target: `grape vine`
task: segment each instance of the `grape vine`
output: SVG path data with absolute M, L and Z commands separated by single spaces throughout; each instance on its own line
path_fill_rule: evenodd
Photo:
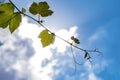
M 57 35 L 53 32 L 47 28 L 47 27 L 42 24 L 43 22 L 43 21 L 39 19 L 35 19 L 35 18 L 27 14 L 26 15 L 26 10 L 27 9 L 23 8 L 21 10 L 10 0 L 9 1 L 9 2 L 4 3 L 0 4 L 0 28 L 4 28 L 3 29 L 8 27 L 9 25 L 9 29 L 12 34 L 19 26 L 22 21 L 22 15 L 25 16 L 26 16 L 36 22 L 42 27 L 45 29 L 39 34 L 38 33 L 38 38 L 40 38 L 43 48 L 44 47 L 48 46 L 54 43 L 55 37 L 59 38 L 60 39 L 66 43 L 70 45 L 71 50 L 71 54 L 72 54 L 75 65 L 75 71 L 76 69 L 76 65 L 81 65 L 81 63 L 78 63 L 76 59 L 75 58 L 73 51 L 73 47 L 79 50 L 84 52 L 84 59 L 88 60 L 91 64 L 91 57 L 90 53 L 102 53 L 99 50 L 95 49 L 91 50 L 87 50 L 79 47 L 80 46 L 76 46 L 76 44 L 80 44 L 80 40 L 77 38 L 73 36 L 71 36 L 72 43 L 64 39 Z M 47 2 L 43 1 L 45 2 L 34 2 L 30 5 L 29 10 L 29 11 L 33 16 L 36 15 L 40 15 L 37 17 L 41 16 L 39 17 L 47 17 L 52 15 L 53 13 L 53 12 L 50 8 Z M 15 8 L 18 11 L 16 12 L 15 13 Z

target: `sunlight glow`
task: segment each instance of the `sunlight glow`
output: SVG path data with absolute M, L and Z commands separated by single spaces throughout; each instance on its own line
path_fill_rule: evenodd
M 56 37 L 55 42 L 54 44 L 44 48 L 42 46 L 39 38 L 38 37 L 39 33 L 44 29 L 40 27 L 39 27 L 35 24 L 29 23 L 27 20 L 27 18 L 23 18 L 23 20 L 21 26 L 19 28 L 19 35 L 23 38 L 27 38 L 32 39 L 33 42 L 32 45 L 35 51 L 34 55 L 30 58 L 28 62 L 29 62 L 29 67 L 31 70 L 31 74 L 35 75 L 32 77 L 36 80 L 41 78 L 42 76 L 42 80 L 53 80 L 49 78 L 52 76 L 47 76 L 47 77 L 45 76 L 51 73 L 54 73 L 53 69 L 52 71 L 52 66 L 59 64 L 54 60 L 47 65 L 46 67 L 42 67 L 41 64 L 42 66 L 43 61 L 47 59 L 47 60 L 51 59 L 51 58 L 53 55 L 51 49 L 51 48 L 53 49 L 57 49 L 57 52 L 64 53 L 66 51 L 66 47 L 70 45 L 67 44 L 63 41 L 57 38 Z M 78 35 L 76 33 L 77 27 L 75 26 L 73 27 L 68 30 L 64 29 L 56 31 L 56 33 L 54 34 L 56 34 L 65 39 L 65 40 L 69 40 L 71 36 L 76 35 L 74 36 Z M 17 66 L 16 64 L 16 66 L 15 69 Z M 19 70 L 19 67 L 18 68 Z

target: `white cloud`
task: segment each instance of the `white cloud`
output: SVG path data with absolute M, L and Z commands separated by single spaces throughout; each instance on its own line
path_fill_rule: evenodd
M 60 36 L 61 38 L 65 39 L 65 40 L 70 42 L 71 40 L 70 41 L 71 36 L 77 36 L 76 32 L 77 30 L 77 26 L 74 26 L 72 27 L 68 30 L 62 29 L 58 31 L 56 31 L 56 35 Z M 57 46 L 57 52 L 64 53 L 66 51 L 66 47 L 70 45 L 66 43 L 62 40 L 57 37 L 56 38 L 54 45 L 53 43 L 53 48 L 56 48 Z
M 64 74 L 65 78 L 74 80 L 77 79 L 73 76 L 71 76 L 67 73 L 68 69 L 74 69 L 74 64 L 70 61 L 69 60 L 73 58 L 67 58 L 70 57 L 67 53 L 64 55 L 58 55 L 57 53 L 65 53 L 67 50 L 67 48 L 69 45 L 63 41 L 57 38 L 56 37 L 55 42 L 54 44 L 49 46 L 50 47 L 42 48 L 42 46 L 40 40 L 38 37 L 38 34 L 44 29 L 33 23 L 29 23 L 27 20 L 27 18 L 23 18 L 23 21 L 20 27 L 19 26 L 19 31 L 17 31 L 12 35 L 11 36 L 8 30 L 7 30 L 5 34 L 3 34 L 4 30 L 1 30 L 0 33 L 2 33 L 2 36 L 0 36 L 1 39 L 4 44 L 0 49 L 2 53 L 0 53 L 0 55 L 3 55 L 5 59 L 1 58 L 0 65 L 5 66 L 6 71 L 11 72 L 9 71 L 14 70 L 16 71 L 15 76 L 16 74 L 15 80 L 22 79 L 20 78 L 25 78 L 28 80 L 53 80 L 53 77 L 61 76 L 58 74 Z M 88 73 L 86 72 L 82 73 L 78 72 L 77 76 L 79 76 L 79 80 L 101 80 L 100 78 L 95 75 L 94 71 L 100 68 L 100 67 L 97 63 L 96 66 L 96 68 L 92 69 L 88 63 L 86 63 L 85 62 L 83 70 L 84 69 L 89 72 Z M 70 41 L 70 37 L 74 35 L 75 36 L 77 36 L 76 29 L 77 31 L 77 26 L 74 26 L 69 29 L 70 30 L 63 29 L 56 31 L 55 34 L 56 34 L 68 41 Z M 98 38 L 93 36 L 93 39 L 91 36 L 91 41 L 95 40 Z M 28 56 L 30 52 L 32 53 L 30 57 L 26 57 Z M 56 67 L 61 67 L 57 69 L 52 68 L 56 66 Z M 55 50 L 56 53 L 55 54 L 51 49 Z M 104 64 L 105 66 L 101 66 L 103 67 L 101 70 L 106 66 L 106 64 Z M 33 49 L 29 46 L 31 46 L 35 49 Z M 7 36 L 5 37 L 3 39 L 3 36 Z M 6 66 L 6 64 L 8 65 L 10 66 Z M 102 32 L 98 33 L 101 34 Z M 97 33 L 95 36 L 98 35 Z M 70 54 L 69 51 L 68 54 Z M 71 67 L 72 64 L 73 66 Z M 72 70 L 71 73 L 72 75 Z M 17 58 L 16 56 L 17 54 Z M 87 74 L 87 78 L 86 76 Z M 11 55 L 12 54 L 14 55 Z
M 26 18 L 23 18 L 23 24 L 20 26 L 19 31 L 19 36 L 20 34 L 23 38 L 27 38 L 25 37 L 32 39 L 33 43 L 32 46 L 33 46 L 35 50 L 35 54 L 30 58 L 29 62 L 29 66 L 31 70 L 31 74 L 35 76 L 33 76 L 31 77 L 35 80 L 41 79 L 42 80 L 52 80 L 52 76 L 54 76 L 53 73 L 55 73 L 53 69 L 53 66 L 57 66 L 57 61 L 55 60 L 52 61 L 45 66 L 43 67 L 41 66 L 46 59 L 49 60 L 53 57 L 51 56 L 53 56 L 55 55 L 51 53 L 53 52 L 49 49 L 52 48 L 54 49 L 57 48 L 57 52 L 58 52 L 62 53 L 66 51 L 66 47 L 69 45 L 67 44 L 63 41 L 57 38 L 55 39 L 55 43 L 52 45 L 48 47 L 44 48 L 43 49 L 40 41 L 40 39 L 38 39 L 38 34 L 44 29 L 40 27 L 38 27 L 38 25 L 30 23 L 28 23 Z M 76 33 L 77 27 L 75 26 L 73 27 L 68 30 L 63 29 L 55 32 L 55 34 L 65 39 L 65 40 L 69 40 L 72 35 L 77 36 Z
M 101 60 L 99 63 L 96 63 L 92 65 L 91 64 L 89 61 L 85 62 L 84 67 L 86 69 L 87 73 L 82 73 L 81 76 L 82 77 L 84 78 L 85 76 L 89 79 L 85 79 L 86 80 L 104 80 L 96 75 L 97 74 L 98 74 L 104 70 L 106 66 L 108 66 L 105 60 Z M 84 80 L 84 79 L 83 79 L 83 80 Z
M 4 57 L 4 58 L 5 59 L 1 58 L 0 65 L 4 67 L 7 72 L 10 72 L 11 70 L 15 70 L 15 80 L 21 79 L 24 78 L 30 80 L 53 80 L 52 77 L 60 72 L 59 70 L 55 72 L 54 73 L 53 66 L 57 66 L 58 64 L 57 60 L 52 59 L 52 58 L 54 55 L 51 50 L 51 48 L 56 50 L 57 48 L 57 52 L 62 52 L 66 51 L 66 47 L 68 46 L 65 42 L 56 38 L 54 45 L 48 46 L 50 47 L 42 48 L 42 46 L 40 40 L 38 37 L 38 34 L 44 29 L 40 27 L 38 27 L 38 25 L 30 23 L 27 20 L 27 18 L 23 18 L 22 24 L 20 25 L 19 30 L 20 31 L 16 30 L 12 35 L 10 34 L 8 29 L 3 30 L 2 28 L 0 32 L 2 34 L 0 37 L 3 43 L 5 44 L 1 47 L 0 48 L 1 52 L 0 55 Z M 63 38 L 67 40 L 73 35 L 77 36 L 76 35 L 76 34 L 77 26 L 73 27 L 68 30 L 64 29 L 60 30 L 55 33 L 56 34 Z M 48 60 L 48 63 L 47 61 L 43 67 L 42 65 L 45 60 Z M 30 55 L 32 52 L 32 56 L 31 56 L 27 58 L 30 52 Z M 33 49 L 28 46 L 32 46 L 34 49 Z M 9 66 L 5 65 L 8 64 Z M 35 50 L 35 53 L 34 51 Z
M 102 80 L 100 78 L 96 77 L 96 75 L 95 74 L 91 72 L 88 77 L 88 80 Z
M 33 55 L 34 50 L 31 45 L 32 41 L 29 39 L 21 39 L 21 38 L 18 34 L 18 30 L 15 31 L 14 34 L 10 34 L 9 29 L 8 31 L 8 27 L 7 29 L 0 29 L 0 33 L 2 33 L 2 35 L 0 35 L 0 39 L 3 43 L 2 47 L 1 45 L 0 48 L 0 71 L 2 68 L 4 72 L 1 72 L 1 74 L 5 72 L 7 77 L 7 73 L 13 73 L 14 76 L 15 74 L 17 79 L 14 80 L 18 80 L 18 78 L 21 78 L 26 75 L 22 74 L 26 72 L 23 71 L 28 70 L 24 68 L 26 68 L 28 59 Z M 7 79 L 3 79 L 1 80 L 5 80 Z M 16 71 L 15 72 L 15 73 L 12 72 Z
M 9 37 L 10 35 L 10 31 L 9 33 L 8 29 L 9 28 L 5 29 L 0 28 L 0 40 L 1 42 L 5 42 Z
M 77 75 L 72 75 L 72 76 L 66 72 L 68 71 L 68 73 L 70 69 L 71 70 L 70 66 L 71 67 L 70 65 L 69 67 L 69 61 L 68 62 L 65 58 L 66 61 L 62 61 L 64 62 L 60 63 L 64 69 L 65 66 L 65 70 L 60 70 L 64 72 L 60 72 L 59 71 L 58 75 L 62 75 L 60 74 L 63 73 L 61 74 L 66 76 L 64 76 L 65 78 L 63 79 L 68 80 L 77 80 L 75 79 L 80 80 L 104 80 L 102 78 L 97 75 L 98 74 L 102 72 L 108 65 L 106 61 L 106 60 L 98 58 L 100 59 L 98 60 L 95 56 L 95 59 L 97 59 L 97 62 L 95 62 L 95 64 L 93 60 L 93 64 L 92 66 L 89 62 L 84 62 L 86 63 L 82 66 L 85 66 L 81 68 L 83 69 L 78 69 L 77 73 L 75 74 Z M 104 38 L 105 36 L 106 38 L 106 34 L 107 35 L 105 30 L 103 29 L 99 29 L 91 36 L 90 37 L 88 40 L 90 42 L 87 42 L 91 45 L 94 41 L 99 41 L 99 40 Z M 63 50 L 65 49 L 66 45 L 65 47 L 62 45 L 61 47 L 63 46 L 64 48 L 64 49 L 61 48 L 61 49 L 58 49 L 58 52 L 62 51 L 61 50 L 65 51 L 67 50 Z M 64 38 L 64 39 L 69 40 L 69 37 L 71 37 L 71 35 L 68 37 L 67 38 L 67 34 Z M 64 31 L 64 30 L 60 32 L 62 33 L 67 33 L 66 30 Z M 59 44 L 59 42 L 57 39 L 58 43 L 57 45 L 60 45 L 62 44 Z M 78 28 L 73 27 L 74 29 L 73 30 Z M 72 70 L 73 69 L 75 69 L 73 67 L 72 65 Z M 65 34 L 61 34 L 61 36 L 63 35 Z M 66 59 L 70 60 L 68 58 Z M 72 35 L 74 35 L 73 33 Z M 64 60 L 64 58 L 62 59 Z M 99 61 L 100 61 L 99 63 L 98 61 Z M 82 71 L 83 70 L 85 71 Z

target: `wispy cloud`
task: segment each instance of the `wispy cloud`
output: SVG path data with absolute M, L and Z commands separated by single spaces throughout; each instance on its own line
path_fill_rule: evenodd
M 90 36 L 88 40 L 89 41 L 89 45 L 90 44 L 104 38 L 105 36 L 106 38 L 107 32 L 106 33 L 105 29 L 100 28 L 98 29 L 97 29 L 95 33 L 92 33 L 94 34 Z

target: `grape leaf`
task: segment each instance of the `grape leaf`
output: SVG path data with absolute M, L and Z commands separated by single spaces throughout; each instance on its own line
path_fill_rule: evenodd
M 52 15 L 53 11 L 49 9 L 49 4 L 48 6 L 47 2 L 38 2 L 40 3 L 33 2 L 29 8 L 30 13 L 32 13 L 34 15 L 38 14 L 42 16 L 42 17 L 46 17 Z
M 73 36 L 72 35 L 71 40 L 73 40 L 76 44 L 80 44 L 80 43 L 79 39 L 78 39 Z
M 41 42 L 43 47 L 45 47 L 53 43 L 55 38 L 55 35 L 53 33 L 49 33 L 48 30 L 43 30 L 39 35 L 38 37 L 41 38 Z
M 0 7 L 0 27 L 2 28 L 6 28 L 8 26 L 9 22 L 10 21 L 14 11 L 14 8 L 12 4 L 8 3 L 3 3 L 5 4 L 1 4 Z
M 80 43 L 79 39 L 75 38 L 74 41 L 76 44 L 80 44 Z
M 13 14 L 12 17 L 11 21 L 9 23 L 9 29 L 12 34 L 18 27 L 21 21 L 21 14 L 17 12 Z
M 15 13 L 14 14 L 14 9 L 15 9 L 13 5 L 10 3 L 3 3 L 5 4 L 1 4 L 0 7 L 0 27 L 2 28 L 6 28 L 9 24 L 9 29 L 12 34 L 18 27 L 21 21 L 21 14 L 17 12 Z
M 26 9 L 24 8 L 22 8 L 22 12 L 25 13 L 26 11 Z
M 38 4 L 35 2 L 33 2 L 29 8 L 30 13 L 32 13 L 34 15 L 38 14 Z

